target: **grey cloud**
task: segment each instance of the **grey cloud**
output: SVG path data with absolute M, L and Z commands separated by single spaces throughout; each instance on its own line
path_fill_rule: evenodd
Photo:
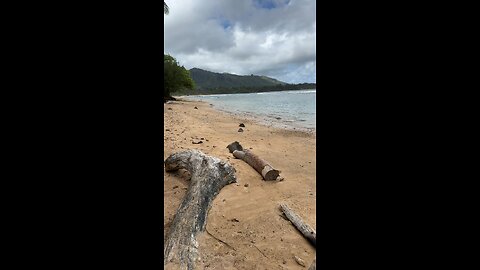
M 183 22 L 179 23 L 173 28 L 165 31 L 165 48 L 167 48 L 173 53 L 195 53 L 200 49 L 204 49 L 214 51 L 223 50 L 229 48 L 234 45 L 233 34 L 231 31 L 227 31 L 214 20 L 207 20 L 209 21 L 198 22 L 194 22 L 196 26 L 192 28 L 192 24 L 188 24 L 188 22 Z
M 226 0 L 222 1 L 210 0 L 175 0 L 170 3 L 170 14 L 165 17 L 165 53 L 170 53 L 183 65 L 188 68 L 196 67 L 218 72 L 226 72 L 243 75 L 254 74 L 270 76 L 288 82 L 316 82 L 315 76 L 316 54 L 316 36 L 315 1 L 307 0 L 277 0 L 277 4 L 282 7 L 271 9 L 261 9 L 251 1 Z M 231 26 L 225 29 L 226 24 Z

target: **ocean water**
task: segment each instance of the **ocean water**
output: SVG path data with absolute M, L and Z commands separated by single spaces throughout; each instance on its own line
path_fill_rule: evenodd
M 181 98 L 202 101 L 212 104 L 214 108 L 231 113 L 254 118 L 263 122 L 288 128 L 296 128 L 312 130 L 316 130 L 316 90 L 297 90 L 293 91 L 285 91 L 257 93 L 235 94 L 201 95 L 193 95 Z

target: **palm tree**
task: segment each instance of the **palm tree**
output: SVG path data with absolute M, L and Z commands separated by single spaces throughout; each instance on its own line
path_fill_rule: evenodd
M 168 14 L 169 13 L 169 9 L 168 5 L 164 2 L 164 14 Z

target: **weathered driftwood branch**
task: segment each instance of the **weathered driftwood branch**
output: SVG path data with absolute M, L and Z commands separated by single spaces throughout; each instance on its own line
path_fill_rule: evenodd
M 185 196 L 174 217 L 164 245 L 164 265 L 171 263 L 180 266 L 175 269 L 194 269 L 196 260 L 198 256 L 198 244 L 196 240 L 197 233 L 205 230 L 208 211 L 214 198 L 225 185 L 236 182 L 235 169 L 229 164 L 214 157 L 208 156 L 197 150 L 188 150 L 173 154 L 165 160 L 165 171 L 172 171 L 180 169 L 185 169 L 191 173 L 190 185 Z
M 307 240 L 315 246 L 316 246 L 316 234 L 315 230 L 311 228 L 308 224 L 304 223 L 302 219 L 291 210 L 285 203 L 281 203 L 280 206 L 281 209 L 286 216 L 294 225 L 304 236 Z
M 276 180 L 279 175 L 280 171 L 275 169 L 266 161 L 262 159 L 250 151 L 243 148 L 237 141 L 236 141 L 227 146 L 229 150 L 236 158 L 241 159 L 251 166 L 258 172 L 260 173 L 265 180 Z
M 316 270 L 316 258 L 315 258 L 310 266 L 308 270 Z

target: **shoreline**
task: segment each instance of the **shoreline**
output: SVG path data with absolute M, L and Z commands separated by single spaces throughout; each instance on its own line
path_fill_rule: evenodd
M 174 96 L 178 101 L 191 102 L 197 102 L 208 106 L 218 112 L 226 114 L 229 116 L 241 121 L 251 121 L 264 126 L 282 130 L 304 133 L 310 135 L 316 136 L 316 127 L 314 128 L 303 127 L 295 122 L 288 122 L 288 124 L 283 121 L 276 119 L 272 116 L 269 116 L 252 113 L 240 112 L 234 112 L 222 109 L 217 107 L 213 104 L 206 101 L 190 99 L 187 97 L 185 100 L 185 96 Z

